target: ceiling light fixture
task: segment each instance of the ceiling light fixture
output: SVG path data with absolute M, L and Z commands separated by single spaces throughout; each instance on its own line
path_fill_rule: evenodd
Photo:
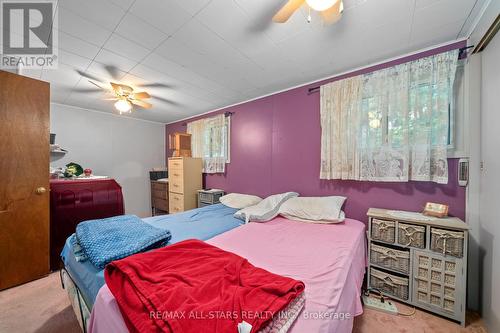
M 132 105 L 128 100 L 124 99 L 120 99 L 114 104 L 115 108 L 119 111 L 120 114 L 125 113 L 130 113 L 132 109 Z
M 319 11 L 323 11 L 332 7 L 338 0 L 306 0 L 307 5 L 314 10 Z

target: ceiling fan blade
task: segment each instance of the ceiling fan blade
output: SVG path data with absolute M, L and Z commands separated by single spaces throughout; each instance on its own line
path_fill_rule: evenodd
M 153 96 L 151 97 L 155 99 L 163 102 L 166 103 L 176 106 L 177 106 L 181 105 L 179 103 L 172 100 L 156 96 Z
M 88 80 L 89 82 L 102 90 L 108 91 L 109 89 L 105 87 L 104 87 L 97 83 L 91 80 Z
M 143 108 L 148 109 L 152 108 L 152 104 L 150 103 L 139 100 L 131 100 L 130 102 L 135 105 L 139 106 Z
M 115 83 L 114 82 L 110 82 L 110 84 L 113 88 L 115 91 L 120 90 L 126 92 L 131 93 L 133 92 L 133 88 L 127 85 Z
M 116 66 L 112 65 L 105 65 L 104 68 L 109 74 L 111 77 L 112 78 L 116 80 L 119 80 L 120 76 L 120 71 Z
M 145 92 L 136 92 L 138 93 L 133 93 L 131 96 L 132 99 L 147 99 L 151 98 L 151 95 L 149 93 Z
M 76 72 L 80 75 L 85 77 L 90 80 L 99 82 L 103 83 L 104 81 L 100 78 L 91 74 L 84 72 L 80 70 L 76 70 Z
M 343 10 L 343 2 L 342 0 L 338 0 L 333 6 L 325 10 L 320 12 L 320 14 L 323 20 L 326 24 L 333 24 L 335 23 L 341 18 Z
M 83 93 L 91 93 L 102 92 L 102 90 L 101 89 L 93 88 L 76 88 L 72 90 L 74 91 L 72 92 Z
M 274 15 L 272 20 L 277 23 L 283 23 L 287 21 L 292 15 L 305 1 L 306 0 L 290 0 Z

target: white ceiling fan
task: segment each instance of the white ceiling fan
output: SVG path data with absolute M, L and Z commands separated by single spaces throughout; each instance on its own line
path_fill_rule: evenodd
M 295 11 L 301 7 L 305 2 L 311 11 L 311 9 L 319 12 L 323 20 L 327 24 L 334 24 L 341 18 L 344 8 L 342 0 L 290 0 L 273 16 L 273 21 L 277 23 L 284 23 L 292 16 Z M 311 17 L 309 12 L 308 21 L 310 23 Z

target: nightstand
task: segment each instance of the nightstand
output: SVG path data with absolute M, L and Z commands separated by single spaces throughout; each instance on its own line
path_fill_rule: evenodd
M 395 299 L 435 313 L 460 322 L 464 327 L 465 323 L 467 269 L 468 225 L 458 218 L 453 217 L 435 218 L 412 212 L 370 208 L 367 214 L 369 218 L 368 241 L 368 287 L 380 291 Z
M 219 203 L 219 199 L 226 193 L 222 190 L 198 190 L 198 208 L 202 207 Z

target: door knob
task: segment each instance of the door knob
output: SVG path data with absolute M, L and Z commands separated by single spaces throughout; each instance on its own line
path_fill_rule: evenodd
M 44 194 L 46 192 L 46 188 L 44 187 L 39 187 L 35 189 L 35 193 L 38 195 Z

